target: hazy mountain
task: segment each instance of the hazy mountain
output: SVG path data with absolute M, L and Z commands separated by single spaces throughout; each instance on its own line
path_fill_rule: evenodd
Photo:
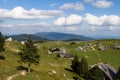
M 29 39 L 31 39 L 35 41 L 44 40 L 48 40 L 39 36 L 37 36 L 33 34 L 21 34 L 19 35 L 13 35 L 8 37 L 12 37 L 13 40 L 22 41 Z
M 36 33 L 33 35 L 40 36 L 49 40 L 91 40 L 93 39 L 85 36 L 73 34 L 64 33 L 54 32 L 39 32 L 37 33 Z

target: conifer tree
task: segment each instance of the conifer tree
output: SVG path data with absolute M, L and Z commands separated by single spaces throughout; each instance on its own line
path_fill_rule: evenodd
M 39 62 L 40 55 L 39 55 L 37 51 L 37 47 L 35 46 L 33 41 L 29 39 L 29 40 L 26 41 L 24 46 L 22 50 L 19 52 L 20 62 L 25 63 L 27 63 L 28 67 L 28 73 L 32 72 L 31 71 L 31 68 L 30 68 L 32 64 L 38 64 Z
M 87 73 L 88 69 L 88 64 L 86 58 L 83 58 L 80 60 L 77 55 L 76 55 L 72 62 L 71 69 L 72 67 L 73 71 L 82 77 L 85 77 Z
M 77 68 L 79 64 L 79 60 L 77 55 L 76 54 L 73 60 L 72 59 L 72 63 L 71 67 L 74 72 L 77 73 Z
M 105 80 L 104 74 L 101 69 L 100 69 L 96 66 L 94 67 L 88 71 L 88 76 L 87 74 L 86 80 Z
M 77 73 L 82 77 L 85 77 L 87 73 L 88 69 L 88 64 L 86 58 L 83 57 L 79 63 L 78 67 L 77 68 L 78 73 L 77 71 Z

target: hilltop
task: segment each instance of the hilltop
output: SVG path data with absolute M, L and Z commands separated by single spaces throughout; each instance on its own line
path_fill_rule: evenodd
M 39 33 L 35 33 L 35 35 L 40 36 L 44 38 L 47 38 L 49 40 L 76 40 L 80 41 L 89 40 L 94 40 L 92 38 L 80 35 L 74 34 L 65 33 L 53 32 L 37 32 Z

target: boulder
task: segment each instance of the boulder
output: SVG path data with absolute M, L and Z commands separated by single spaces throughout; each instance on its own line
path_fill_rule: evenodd
M 78 47 L 77 46 L 76 51 L 82 51 L 84 49 L 82 47 Z

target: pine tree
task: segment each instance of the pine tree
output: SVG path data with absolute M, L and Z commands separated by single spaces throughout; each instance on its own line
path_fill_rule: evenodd
M 73 60 L 72 59 L 72 63 L 71 67 L 74 72 L 77 73 L 77 68 L 79 64 L 79 60 L 77 55 L 76 54 Z
M 29 39 L 29 40 L 26 41 L 24 46 L 22 50 L 21 51 L 20 53 L 19 51 L 20 62 L 25 63 L 27 63 L 28 67 L 28 73 L 32 72 L 31 71 L 31 68 L 30 68 L 32 64 L 39 64 L 39 60 L 40 56 L 37 52 L 37 49 L 35 45 L 34 47 L 34 42 L 31 42 L 33 41 Z
M 120 66 L 117 73 L 117 75 L 116 80 L 120 80 Z
M 0 33 L 0 52 L 1 52 L 5 51 L 4 44 L 5 44 L 5 40 L 1 32 Z
M 85 77 L 87 73 L 88 69 L 88 64 L 86 58 L 82 58 L 81 61 L 80 61 L 78 66 L 77 69 L 78 72 L 77 72 L 81 77 Z
M 76 55 L 72 62 L 71 69 L 72 67 L 73 71 L 82 77 L 85 77 L 87 73 L 88 69 L 88 64 L 86 58 L 82 58 L 81 61 L 79 59 L 77 55 Z
M 86 80 L 105 80 L 104 74 L 101 69 L 98 69 L 100 68 L 96 66 L 94 67 L 88 71 L 88 76 L 87 74 Z

